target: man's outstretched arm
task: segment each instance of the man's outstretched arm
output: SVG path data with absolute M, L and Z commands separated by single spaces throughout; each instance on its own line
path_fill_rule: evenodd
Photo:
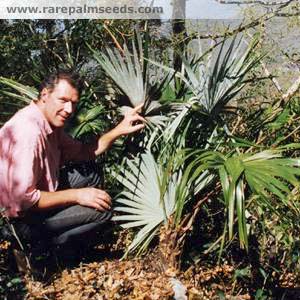
M 99 155 L 103 153 L 109 149 L 116 139 L 123 135 L 127 135 L 135 132 L 140 130 L 144 128 L 146 120 L 137 113 L 143 105 L 143 103 L 135 108 L 128 111 L 125 115 L 123 120 L 114 128 L 100 137 L 94 143 L 90 144 L 83 144 L 79 141 L 75 140 L 66 134 L 62 131 L 61 136 L 62 158 L 62 162 L 73 161 L 80 161 L 93 160 Z

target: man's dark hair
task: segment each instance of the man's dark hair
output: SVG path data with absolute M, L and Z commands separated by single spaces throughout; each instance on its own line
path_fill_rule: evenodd
M 83 80 L 78 73 L 74 72 L 75 71 L 63 70 L 59 70 L 57 71 L 49 74 L 42 82 L 38 90 L 39 94 L 38 97 L 40 100 L 42 90 L 45 88 L 52 92 L 56 85 L 61 80 L 65 80 L 74 88 L 78 91 L 79 96 L 80 96 L 83 89 Z

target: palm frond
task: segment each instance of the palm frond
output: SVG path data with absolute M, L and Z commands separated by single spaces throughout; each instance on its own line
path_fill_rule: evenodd
M 242 43 L 243 39 L 242 37 L 237 43 L 235 36 L 230 43 L 225 40 L 219 45 L 219 49 L 215 56 L 214 61 L 211 57 L 207 58 L 207 63 L 197 63 L 194 67 L 188 60 L 184 59 L 183 63 L 185 67 L 187 75 L 187 79 L 190 87 L 195 97 L 204 108 L 205 112 L 212 114 L 218 114 L 224 106 L 238 94 L 244 87 L 246 83 L 245 78 L 248 73 L 256 66 L 262 57 L 263 56 L 256 55 L 254 50 L 258 43 L 258 39 L 256 36 L 253 40 L 247 47 Z M 216 53 L 217 49 L 212 52 Z
M 217 115 L 227 103 L 235 97 L 245 86 L 247 82 L 246 78 L 249 73 L 259 62 L 263 55 L 256 55 L 254 50 L 258 44 L 258 38 L 256 35 L 251 42 L 245 46 L 242 38 L 236 43 L 236 37 L 230 42 L 223 40 L 209 55 L 203 56 L 201 49 L 200 39 L 198 39 L 199 49 L 199 53 L 191 57 L 182 57 L 183 67 L 182 72 L 177 72 L 171 67 L 166 66 L 153 60 L 149 60 L 152 64 L 159 67 L 170 75 L 181 80 L 188 88 L 192 96 L 189 100 L 190 104 L 197 102 L 204 112 L 213 115 Z
M 38 91 L 34 88 L 29 86 L 26 86 L 11 79 L 0 77 L 0 83 L 13 89 L 17 91 L 19 93 L 17 94 L 6 91 L 1 91 L 1 93 L 5 94 L 18 100 L 19 100 L 25 104 L 29 104 L 31 100 L 37 99 L 38 95 Z
M 154 72 L 150 77 L 150 73 L 147 61 L 145 61 L 144 52 L 147 54 L 148 49 L 143 49 L 142 37 L 136 31 L 136 44 L 133 40 L 131 47 L 132 51 L 130 52 L 126 44 L 124 46 L 124 50 L 121 55 L 119 49 L 114 49 L 106 48 L 105 51 L 100 52 L 93 49 L 89 46 L 90 49 L 93 53 L 95 59 L 106 73 L 114 82 L 123 94 L 127 96 L 130 102 L 131 106 L 135 107 L 143 102 L 144 104 L 142 111 L 143 116 L 151 123 L 157 126 L 163 126 L 168 119 L 168 115 L 162 112 L 173 108 L 169 105 L 163 105 L 157 101 L 155 101 L 168 85 L 172 78 L 172 75 L 168 74 L 162 78 L 161 72 Z M 148 47 L 148 43 L 144 43 L 147 45 L 146 48 Z M 125 106 L 122 110 L 126 110 Z
M 140 158 L 133 161 L 127 160 L 127 168 L 123 169 L 119 174 L 114 174 L 119 182 L 125 187 L 125 191 L 120 194 L 116 201 L 118 205 L 115 209 L 123 214 L 114 217 L 114 220 L 123 222 L 122 226 L 125 228 L 137 227 L 141 227 L 128 249 L 131 252 L 139 248 L 139 252 L 143 251 L 151 239 L 157 232 L 159 225 L 167 221 L 167 220 L 173 212 L 175 207 L 175 202 L 177 182 L 180 181 L 180 173 L 175 173 L 172 175 L 166 173 L 163 169 L 161 165 L 157 164 L 154 158 L 150 152 L 145 152 Z M 165 184 L 165 188 L 162 188 L 163 181 Z
M 267 209 L 274 211 L 274 201 L 271 199 L 278 199 L 283 205 L 288 207 L 296 212 L 296 208 L 292 202 L 287 200 L 290 193 L 290 186 L 294 187 L 298 187 L 299 183 L 297 178 L 300 174 L 300 169 L 297 167 L 298 163 L 298 159 L 282 158 L 282 151 L 276 150 L 270 150 L 259 152 L 255 154 L 245 154 L 226 156 L 219 152 L 215 151 L 202 151 L 195 152 L 196 158 L 186 170 L 187 176 L 193 171 L 193 175 L 188 179 L 194 181 L 199 175 L 208 170 L 217 171 L 222 185 L 224 198 L 228 213 L 228 222 L 229 238 L 233 237 L 233 228 L 236 217 L 238 222 L 238 229 L 241 246 L 248 247 L 247 241 L 246 218 L 245 213 L 246 194 L 247 186 L 253 194 L 258 195 L 257 199 L 257 203 Z
M 143 78 L 142 69 L 139 60 L 135 47 L 133 45 L 133 56 L 129 51 L 126 45 L 124 48 L 124 57 L 122 57 L 119 51 L 115 49 L 113 50 L 106 48 L 106 54 L 103 52 L 98 52 L 92 49 L 91 49 L 94 55 L 94 57 L 100 65 L 105 71 L 113 80 L 117 85 L 129 99 L 131 103 L 134 107 L 146 101 L 146 91 L 147 87 L 145 83 L 144 85 Z

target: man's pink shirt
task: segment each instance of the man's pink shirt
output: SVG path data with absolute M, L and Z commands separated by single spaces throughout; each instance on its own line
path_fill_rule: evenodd
M 22 109 L 13 116 L 0 130 L 0 208 L 5 209 L 5 214 L 10 217 L 15 217 L 22 216 L 23 212 L 35 204 L 41 198 L 41 191 L 45 191 L 52 192 L 56 191 L 58 184 L 59 168 L 65 161 L 74 160 L 84 160 L 94 158 L 94 154 L 91 147 L 87 147 L 65 134 L 62 128 L 57 128 L 53 130 L 36 104 L 32 102 L 28 106 Z

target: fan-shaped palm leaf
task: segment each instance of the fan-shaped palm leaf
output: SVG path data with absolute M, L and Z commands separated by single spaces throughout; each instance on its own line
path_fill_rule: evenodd
M 225 40 L 219 45 L 219 49 L 216 54 L 217 48 L 214 49 L 212 54 L 207 59 L 201 57 L 202 53 L 200 53 L 196 62 L 183 58 L 183 63 L 186 71 L 188 84 L 191 90 L 194 95 L 193 99 L 199 102 L 203 107 L 205 112 L 211 114 L 218 114 L 222 108 L 240 92 L 244 87 L 247 81 L 245 80 L 247 75 L 258 63 L 262 57 L 261 55 L 256 55 L 255 51 L 254 51 L 258 43 L 258 39 L 256 36 L 246 47 L 242 37 L 237 44 L 235 36 L 230 43 Z M 199 63 L 199 59 L 204 59 L 205 60 Z
M 90 48 L 93 53 L 96 60 L 106 73 L 115 83 L 119 88 L 128 98 L 132 106 L 135 107 L 144 102 L 143 113 L 146 119 L 156 125 L 162 125 L 169 118 L 161 113 L 164 108 L 164 106 L 157 101 L 150 100 L 150 93 L 154 95 L 163 90 L 163 89 L 171 79 L 173 75 L 167 75 L 163 78 L 158 78 L 158 75 L 150 77 L 148 73 L 147 64 L 144 63 L 144 55 L 142 45 L 141 36 L 137 33 L 137 48 L 134 42 L 132 44 L 132 54 L 125 44 L 122 56 L 118 49 L 111 49 L 107 48 L 103 53 Z
M 105 53 L 92 50 L 94 54 L 94 57 L 100 65 L 105 71 L 114 81 L 123 92 L 127 96 L 134 107 L 146 101 L 146 93 L 147 85 L 143 81 L 143 76 L 142 67 L 135 47 L 133 45 L 133 54 L 132 56 L 128 49 L 126 45 L 124 48 L 124 56 L 121 56 L 120 52 L 116 49 L 110 50 L 112 49 L 107 48 Z
M 143 251 L 153 237 L 157 232 L 159 225 L 166 221 L 174 211 L 177 182 L 181 177 L 180 173 L 175 173 L 171 175 L 163 170 L 162 166 L 158 165 L 149 151 L 144 154 L 142 154 L 140 160 L 137 159 L 134 161 L 127 160 L 127 168 L 120 173 L 116 175 L 117 180 L 125 187 L 125 191 L 121 193 L 116 201 L 119 205 L 114 209 L 124 214 L 114 217 L 114 220 L 121 221 L 124 228 L 141 227 L 127 251 L 133 251 L 139 248 L 139 252 Z
M 233 237 L 233 228 L 235 216 L 237 217 L 238 223 L 238 228 L 241 245 L 247 247 L 247 238 L 245 208 L 245 191 L 248 186 L 253 194 L 258 195 L 258 204 L 275 212 L 272 197 L 280 200 L 283 205 L 295 210 L 293 203 L 287 200 L 287 196 L 290 192 L 289 185 L 294 186 L 300 185 L 295 175 L 300 175 L 300 169 L 296 167 L 299 163 L 299 159 L 282 158 L 279 150 L 270 150 L 260 152 L 256 154 L 246 154 L 226 156 L 221 153 L 208 151 L 205 152 L 201 151 L 196 152 L 197 157 L 185 171 L 190 174 L 184 174 L 183 176 L 190 176 L 191 181 L 195 180 L 200 174 L 208 169 L 214 170 L 218 172 L 222 186 L 225 201 L 228 212 L 228 221 L 229 237 Z M 197 165 L 197 168 L 192 168 Z

